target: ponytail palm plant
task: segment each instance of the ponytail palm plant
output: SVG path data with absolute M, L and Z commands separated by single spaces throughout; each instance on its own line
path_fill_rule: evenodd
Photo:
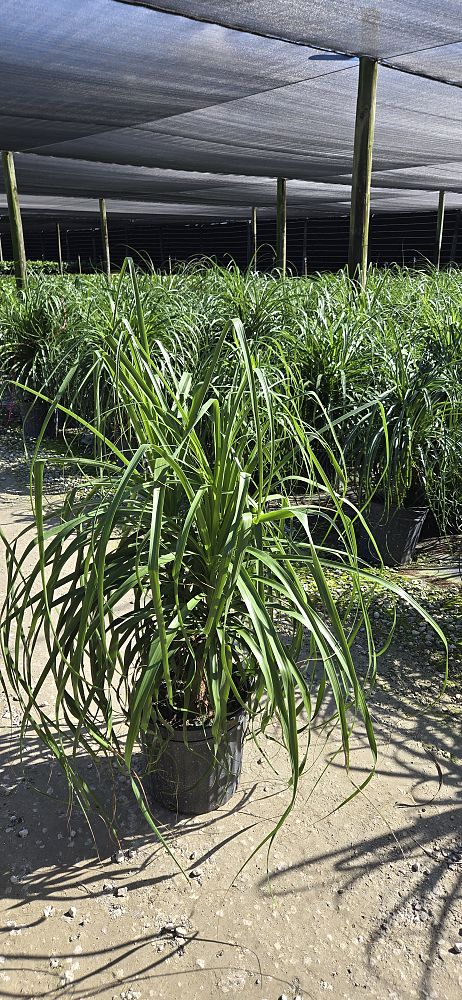
M 437 350 L 429 343 L 421 358 L 396 342 L 383 354 L 382 370 L 388 373 L 382 402 L 371 399 L 370 411 L 356 424 L 345 442 L 346 453 L 356 476 L 362 504 L 376 493 L 383 498 L 386 510 L 405 506 L 431 506 L 438 522 L 443 531 L 452 510 L 459 505 L 461 448 L 460 441 L 460 424 L 462 409 L 462 398 L 455 360 L 439 344 Z
M 114 383 L 126 430 L 126 442 L 107 440 L 96 424 L 91 430 L 100 445 L 95 458 L 81 462 L 87 478 L 48 513 L 44 513 L 43 462 L 37 457 L 33 466 L 34 525 L 6 546 L 7 593 L 0 622 L 6 691 L 13 689 L 23 708 L 23 731 L 31 726 L 62 765 L 84 809 L 90 806 L 93 794 L 73 761 L 79 750 L 110 755 L 131 775 L 133 789 L 152 827 L 159 832 L 145 802 L 134 762 L 135 751 L 151 733 L 160 742 L 172 728 L 182 728 L 187 743 L 189 725 L 211 725 L 216 753 L 226 738 L 228 718 L 240 710 L 246 713 L 254 733 L 276 723 L 291 766 L 291 803 L 306 761 L 306 738 L 326 696 L 338 722 L 347 764 L 352 718 L 362 718 L 374 759 L 376 746 L 363 685 L 355 667 L 351 648 L 360 625 L 366 626 L 370 649 L 369 681 L 374 675 L 373 641 L 355 553 L 354 531 L 341 496 L 333 491 L 311 447 L 309 429 L 303 425 L 294 403 L 273 370 L 260 367 L 250 353 L 242 323 L 235 319 L 217 338 L 198 383 L 182 371 L 165 348 L 153 359 L 133 276 L 137 307 L 135 324 L 120 323 L 115 305 L 112 330 L 100 344 L 95 362 Z M 294 451 L 303 456 L 308 499 L 292 507 L 283 487 L 286 478 L 293 483 Z M 343 620 L 329 583 L 329 572 L 346 571 L 352 584 L 348 620 Z M 336 553 L 314 543 L 310 532 L 311 514 L 338 533 Z M 220 371 L 225 349 L 228 372 L 232 355 L 234 378 L 222 393 Z M 52 682 L 55 694 L 54 713 L 43 708 L 43 687 Z M 45 656 L 36 663 L 39 637 L 45 640 Z

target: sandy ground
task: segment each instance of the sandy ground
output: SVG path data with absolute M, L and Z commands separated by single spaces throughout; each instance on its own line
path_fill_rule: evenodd
M 338 759 L 331 761 L 321 734 L 315 739 L 297 805 L 277 839 L 267 868 L 264 850 L 237 874 L 288 800 L 284 757 L 274 747 L 269 752 L 276 774 L 252 742 L 247 745 L 240 791 L 226 807 L 205 817 L 178 820 L 159 809 L 158 816 L 169 844 L 186 871 L 186 878 L 157 843 L 135 807 L 125 780 L 101 769 L 100 786 L 115 798 L 122 835 L 119 855 L 97 823 L 92 832 L 77 809 L 69 810 L 63 779 L 34 737 L 26 738 L 22 764 L 19 759 L 17 717 L 11 726 L 5 705 L 0 705 L 0 994 L 1 998 L 62 996 L 108 1000 L 239 997 L 248 1000 L 346 998 L 368 997 L 378 1000 L 459 1000 L 462 990 L 462 882 L 462 751 L 459 694 L 456 690 L 431 717 L 403 710 L 402 681 L 428 653 L 418 632 L 407 644 L 407 661 L 389 658 L 390 674 L 377 693 L 373 707 L 380 752 L 377 774 L 365 792 L 335 812 L 353 788 Z M 23 469 L 4 465 L 0 490 L 1 529 L 12 536 L 29 518 Z M 363 778 L 371 761 L 360 733 L 355 740 L 351 781 Z M 82 758 L 80 765 L 95 777 L 91 762 Z M 399 685 L 391 667 L 399 663 Z

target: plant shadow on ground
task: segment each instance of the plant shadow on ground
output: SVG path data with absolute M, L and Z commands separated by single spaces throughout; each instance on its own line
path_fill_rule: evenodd
M 270 874 L 270 892 L 279 899 L 294 892 L 293 875 L 301 874 L 294 891 L 304 891 L 304 870 L 308 866 L 319 872 L 327 865 L 339 876 L 339 900 L 347 898 L 349 891 L 365 886 L 374 874 L 380 873 L 382 889 L 390 872 L 397 871 L 401 876 L 399 893 L 388 895 L 380 922 L 370 920 L 366 940 L 369 966 L 377 973 L 376 951 L 394 926 L 418 922 L 425 933 L 425 951 L 418 997 L 426 998 L 431 990 L 434 967 L 443 951 L 449 952 L 449 945 L 441 946 L 445 930 L 462 898 L 462 715 L 456 711 L 443 711 L 436 706 L 426 711 L 404 703 L 402 696 L 379 688 L 371 706 L 379 750 L 377 778 L 390 777 L 399 785 L 410 785 L 410 791 L 401 795 L 394 803 L 392 821 L 384 820 L 385 830 L 376 836 L 362 838 L 340 849 L 313 853 L 305 861 Z M 356 751 L 362 754 L 366 746 L 360 734 L 352 751 L 351 780 L 357 787 L 367 776 L 367 769 L 354 761 Z M 374 811 L 374 779 L 364 792 Z M 462 940 L 462 927 L 453 931 L 452 946 Z M 415 662 L 407 680 L 409 687 L 419 670 Z M 342 765 L 334 759 L 329 766 L 338 772 Z M 284 878 L 291 875 L 290 888 L 284 888 Z
M 121 840 L 113 841 L 101 819 L 92 819 L 85 835 L 83 814 L 78 806 L 69 809 L 64 776 L 36 738 L 27 738 L 23 749 L 22 762 L 18 758 L 18 739 L 9 734 L 0 738 L 0 804 L 3 815 L 0 878 L 1 893 L 5 901 L 10 900 L 9 915 L 19 921 L 22 929 L 37 932 L 47 919 L 44 914 L 27 923 L 21 921 L 23 907 L 35 901 L 36 905 L 57 907 L 63 920 L 70 905 L 76 905 L 78 917 L 68 922 L 78 928 L 85 923 L 85 908 L 111 898 L 102 887 L 106 879 L 115 886 L 126 886 L 131 894 L 185 878 L 147 827 L 131 795 L 127 778 L 114 772 L 107 762 L 97 766 L 83 753 L 78 759 L 80 773 L 90 769 L 97 772 L 101 798 L 108 811 L 115 809 Z M 122 942 L 108 942 L 107 947 L 93 946 L 79 953 L 79 960 L 98 964 L 75 975 L 72 987 L 72 996 L 96 996 L 107 987 L 96 985 L 96 977 L 110 977 L 115 967 L 147 952 L 137 968 L 137 979 L 154 981 L 156 977 L 179 975 L 164 968 L 166 960 L 188 948 L 194 942 L 237 951 L 248 950 L 250 975 L 278 982 L 281 991 L 287 988 L 287 982 L 263 971 L 257 954 L 245 946 L 219 936 L 204 937 L 192 928 L 183 946 L 159 929 L 136 936 L 127 933 Z M 257 782 L 245 784 L 230 804 L 208 816 L 178 817 L 159 807 L 154 811 L 163 836 L 188 872 L 193 863 L 196 868 L 262 821 L 258 803 L 273 797 L 258 792 Z M 181 839 L 234 818 L 234 832 L 218 832 L 218 840 L 188 863 Z M 31 954 L 18 949 L 8 952 L 8 971 L 19 973 L 30 964 Z M 215 972 L 226 973 L 240 968 L 231 961 L 214 967 Z M 38 948 L 33 953 L 34 967 L 49 961 L 49 954 L 41 954 Z M 63 965 L 69 952 L 53 951 L 57 962 Z M 193 966 L 181 971 L 196 978 L 202 970 Z M 157 955 L 153 950 L 163 940 L 167 941 L 165 953 Z M 9 934 L 8 923 L 0 927 L 0 952 L 2 939 Z M 117 987 L 132 985 L 132 978 L 117 979 Z M 117 863 L 115 856 L 122 848 L 125 856 L 123 863 Z M 6 991 L 2 982 L 2 997 L 14 997 L 18 993 Z M 34 990 L 34 997 L 49 996 L 49 991 Z M 20 838 L 19 830 L 29 828 L 28 837 Z M 60 976 L 56 971 L 56 988 Z
M 259 884 L 276 898 L 304 889 L 303 868 L 321 869 L 330 865 L 342 881 L 342 895 L 378 872 L 384 882 L 390 866 L 403 866 L 402 894 L 389 902 L 382 922 L 370 921 L 367 943 L 371 964 L 378 946 L 393 927 L 418 912 L 429 913 L 421 925 L 427 937 L 427 958 L 422 967 L 420 996 L 425 998 L 432 985 L 432 967 L 437 959 L 442 934 L 452 909 L 462 894 L 462 728 L 455 702 L 441 710 L 438 706 L 412 711 L 412 704 L 425 693 L 419 685 L 423 678 L 428 700 L 436 696 L 441 683 L 441 653 L 438 667 L 422 637 L 411 636 L 411 648 L 405 648 L 410 626 L 404 617 L 394 643 L 378 667 L 384 683 L 376 690 L 371 707 L 380 748 L 393 755 L 394 767 L 379 764 L 378 774 L 412 786 L 412 794 L 396 801 L 391 828 L 373 837 L 363 837 L 343 849 L 323 852 L 311 849 L 303 862 L 277 870 Z M 21 912 L 22 905 L 34 899 L 44 904 L 79 904 L 103 895 L 102 882 L 105 877 L 134 891 L 183 877 L 143 821 L 131 795 L 127 779 L 104 763 L 96 769 L 89 757 L 78 756 L 81 773 L 92 767 L 107 806 L 117 805 L 121 845 L 136 852 L 120 867 L 109 860 L 118 845 L 110 839 L 101 821 L 92 821 L 93 833 L 78 830 L 78 836 L 70 836 L 71 828 L 85 826 L 77 806 L 69 813 L 64 777 L 35 738 L 26 739 L 22 763 L 18 759 L 18 739 L 8 734 L 0 739 L 0 804 L 12 832 L 0 836 L 8 844 L 0 874 L 6 897 L 11 896 L 11 916 Z M 276 794 L 261 794 L 258 781 L 244 785 L 236 798 L 220 811 L 205 817 L 179 818 L 160 808 L 155 813 L 166 841 L 185 863 L 181 848 L 182 837 L 238 816 L 238 827 L 219 831 L 214 846 L 193 860 L 196 867 L 266 819 L 261 807 Z M 98 975 L 159 942 L 159 931 L 106 948 L 93 947 L 79 957 L 98 961 Z M 165 954 L 150 958 L 136 974 L 146 978 L 178 974 L 165 969 L 164 962 L 178 950 L 173 940 Z M 427 609 L 436 616 L 454 611 L 453 597 L 443 590 L 420 594 Z M 96 971 L 84 971 L 72 983 L 74 996 L 96 996 L 101 991 L 91 983 Z M 189 941 L 206 942 L 233 948 L 235 944 L 192 932 Z M 351 776 L 357 782 L 366 776 L 365 768 L 356 763 L 353 750 Z M 30 957 L 19 951 L 9 956 L 17 963 L 17 973 Z M 450 678 L 458 685 L 459 669 L 455 655 L 450 666 Z M 32 842 L 34 828 L 40 833 L 46 827 L 40 847 Z M 24 841 L 17 836 L 23 823 L 32 827 Z M 291 890 L 284 889 L 284 877 L 292 875 Z M 360 734 L 356 743 L 361 754 L 364 748 Z M 339 759 L 329 765 L 335 770 L 342 768 Z M 33 955 L 36 962 L 49 956 Z M 374 783 L 365 793 L 374 794 Z M 45 916 L 30 926 L 38 927 Z M 418 871 L 411 869 L 420 860 Z M 191 976 L 201 971 L 191 968 Z
M 101 880 L 107 867 L 114 869 L 113 856 L 121 850 L 133 856 L 134 863 L 131 869 L 123 868 L 123 879 L 140 869 L 138 850 L 150 853 L 141 866 L 143 872 L 157 856 L 167 857 L 165 849 L 159 842 L 142 816 L 131 792 L 128 777 L 117 773 L 107 760 L 96 765 L 86 754 L 79 754 L 77 761 L 79 773 L 88 780 L 88 768 L 92 770 L 92 784 L 109 820 L 113 819 L 117 831 L 114 836 L 95 810 L 87 819 L 77 802 L 70 803 L 65 779 L 59 766 L 36 738 L 28 739 L 23 748 L 22 761 L 17 760 L 18 740 L 12 736 L 0 737 L 0 801 L 8 828 L 8 815 L 15 815 L 10 831 L 15 842 L 20 828 L 29 822 L 39 834 L 43 829 L 49 835 L 36 842 L 30 854 L 35 856 L 36 864 L 27 857 L 22 866 L 23 873 L 16 882 L 20 885 L 27 885 L 27 896 L 35 895 L 51 902 L 60 900 L 59 890 L 65 892 L 65 899 L 69 901 L 69 890 L 74 887 L 74 868 L 83 863 L 90 877 L 89 882 Z M 219 840 L 215 847 L 195 859 L 195 865 L 200 865 L 238 836 L 262 820 L 257 811 L 259 801 L 269 801 L 275 793 L 257 795 L 258 783 L 252 782 L 242 786 L 231 802 L 212 813 L 198 816 L 177 815 L 152 802 L 153 815 L 166 845 L 178 844 L 182 837 L 209 828 L 238 813 L 242 821 L 240 829 Z M 172 858 L 168 870 L 152 882 L 183 877 L 181 870 Z M 56 870 L 37 879 L 34 868 L 39 872 L 49 867 Z M 133 765 L 142 773 L 143 760 L 140 755 Z M 26 857 L 29 839 L 21 844 L 21 855 Z M 14 810 L 8 806 L 14 791 Z M 142 777 L 143 787 L 148 788 L 148 778 Z M 78 877 L 81 883 L 83 870 L 79 868 Z

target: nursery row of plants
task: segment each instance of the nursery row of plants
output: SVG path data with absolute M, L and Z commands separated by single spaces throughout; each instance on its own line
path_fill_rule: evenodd
M 31 726 L 62 765 L 80 803 L 89 810 L 95 791 L 78 769 L 78 752 L 110 755 L 131 777 L 133 790 L 150 824 L 160 833 L 146 801 L 136 753 L 143 747 L 153 776 L 155 800 L 184 812 L 199 812 L 225 801 L 237 785 L 243 730 L 283 745 L 291 768 L 289 810 L 305 765 L 313 725 L 337 726 L 347 765 L 353 720 L 359 718 L 370 745 L 372 771 L 377 750 L 366 695 L 375 678 L 376 657 L 367 593 L 377 586 L 415 604 L 390 577 L 374 573 L 358 556 L 358 533 L 378 555 L 364 516 L 373 495 L 391 510 L 406 503 L 430 504 L 441 528 L 458 522 L 460 501 L 460 296 L 456 274 L 371 273 L 364 295 L 343 275 L 315 280 L 283 279 L 198 264 L 169 275 L 138 275 L 129 260 L 117 278 L 44 278 L 19 295 L 11 288 L 1 303 L 2 377 L 11 402 L 21 403 L 26 428 L 31 406 L 43 406 L 31 477 L 34 520 L 13 543 L 6 540 L 7 596 L 0 617 L 5 694 L 13 690 L 24 711 L 24 732 Z M 51 426 L 64 442 L 51 459 L 60 466 L 79 463 L 80 476 L 65 497 L 47 509 L 41 441 Z M 369 656 L 362 672 L 353 648 L 360 630 L 365 630 Z M 339 604 L 332 581 L 339 573 L 348 580 L 347 599 Z M 44 702 L 43 689 L 52 682 L 56 696 L 50 710 Z M 39 641 L 45 651 L 37 668 Z
M 462 347 L 462 299 L 459 270 L 420 272 L 396 269 L 370 271 L 366 292 L 359 296 L 345 273 L 302 279 L 285 279 L 221 268 L 205 261 L 182 268 L 171 274 L 138 274 L 136 302 L 128 275 L 110 285 L 103 276 L 32 277 L 28 293 L 18 296 L 12 285 L 4 285 L 0 309 L 0 381 L 6 398 L 11 398 L 8 380 L 14 379 L 53 397 L 61 390 L 63 403 L 92 423 L 95 417 L 123 430 L 119 403 L 109 380 L 97 377 L 96 357 L 116 325 L 119 330 L 135 322 L 136 310 L 141 310 L 144 330 L 153 359 L 160 362 L 166 350 L 178 377 L 188 371 L 194 385 L 201 381 L 210 355 L 225 325 L 235 318 L 241 319 L 249 346 L 259 365 L 271 372 L 271 385 L 294 402 L 304 422 L 327 438 L 361 505 L 373 495 L 387 507 L 431 509 L 430 527 L 441 532 L 458 530 L 462 525 L 461 455 Z M 232 377 L 236 354 L 231 338 L 225 338 L 219 361 L 219 380 L 224 394 Z M 37 404 L 26 422 L 26 431 L 36 431 L 44 412 Z M 68 432 L 76 425 L 62 416 L 52 426 Z M 23 416 L 32 402 L 14 391 Z

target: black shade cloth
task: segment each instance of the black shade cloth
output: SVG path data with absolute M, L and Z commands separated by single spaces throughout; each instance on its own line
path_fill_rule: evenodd
M 105 0 L 4 0 L 0 6 L 0 123 L 2 147 L 25 153 L 16 157 L 20 192 L 30 198 L 65 199 L 77 208 L 76 199 L 94 199 L 103 194 L 119 205 L 132 201 L 179 210 L 218 214 L 247 213 L 252 205 L 274 214 L 276 175 L 289 177 L 289 212 L 296 214 L 348 213 L 349 206 L 358 69 L 358 59 L 322 50 L 326 46 L 375 55 L 397 66 L 410 59 L 434 60 L 439 69 L 448 57 L 461 69 L 461 0 L 376 0 L 372 3 L 301 0 L 220 1 L 196 0 L 138 6 Z M 379 70 L 372 203 L 373 211 L 433 210 L 439 187 L 455 193 L 462 189 L 462 89 L 382 66 Z M 190 20 L 190 16 L 220 19 L 222 26 Z M 161 6 L 174 14 L 149 8 Z

